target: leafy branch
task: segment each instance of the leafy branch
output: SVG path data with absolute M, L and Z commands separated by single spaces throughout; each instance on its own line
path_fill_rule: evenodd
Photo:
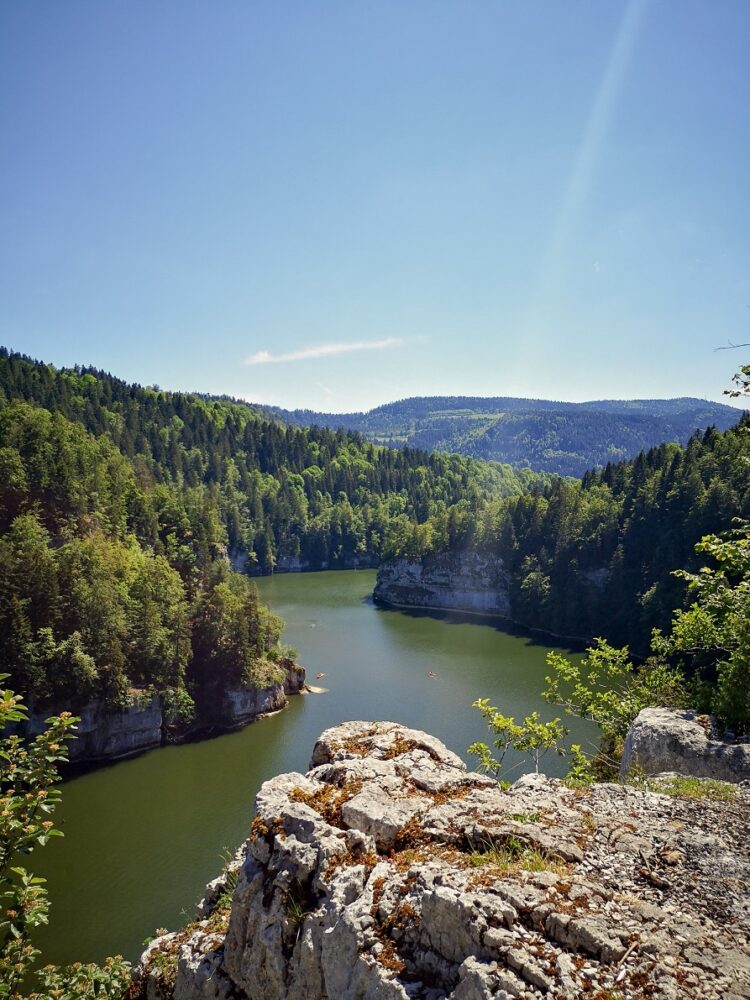
M 5 735 L 6 728 L 27 720 L 27 711 L 21 699 L 10 690 L 0 690 L 0 760 L 0 1000 L 20 1000 L 22 987 L 41 954 L 31 941 L 34 930 L 49 921 L 49 904 L 44 879 L 31 873 L 19 861 L 63 832 L 54 828 L 52 816 L 62 794 L 54 784 L 58 778 L 58 766 L 68 760 L 67 743 L 72 740 L 78 719 L 66 711 L 47 720 L 46 730 L 28 742 L 16 734 Z M 36 1000 L 65 1000 L 75 998 L 119 998 L 129 980 L 129 966 L 118 957 L 100 966 L 79 964 L 66 970 L 49 965 L 38 973 L 44 992 L 29 994 Z M 9 675 L 0 673 L 0 682 L 4 682 Z
M 511 748 L 520 753 L 528 754 L 533 761 L 535 772 L 539 773 L 540 760 L 552 749 L 562 756 L 565 751 L 559 744 L 568 731 L 558 718 L 544 723 L 536 711 L 525 717 L 521 723 L 516 723 L 515 718 L 503 714 L 485 698 L 475 701 L 472 706 L 480 711 L 490 729 L 497 736 L 491 743 L 498 755 L 493 757 L 493 752 L 488 745 L 482 742 L 475 742 L 468 748 L 468 752 L 477 757 L 483 770 L 498 776 L 502 773 L 506 754 Z

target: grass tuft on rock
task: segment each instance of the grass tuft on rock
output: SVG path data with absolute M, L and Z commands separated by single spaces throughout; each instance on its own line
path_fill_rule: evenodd
M 569 868 L 560 858 L 527 845 L 517 838 L 511 837 L 502 843 L 487 841 L 483 842 L 480 848 L 473 849 L 468 856 L 469 864 L 475 867 L 489 866 L 507 874 L 523 871 L 537 872 L 548 871 L 561 875 L 566 874 Z
M 688 776 L 676 775 L 667 779 L 649 781 L 649 789 L 679 798 L 721 800 L 734 800 L 737 795 L 737 787 L 731 784 L 713 779 L 707 779 Z

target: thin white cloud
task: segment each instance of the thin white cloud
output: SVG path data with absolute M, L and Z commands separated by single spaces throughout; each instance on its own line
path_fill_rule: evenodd
M 402 346 L 405 342 L 404 338 L 398 337 L 389 337 L 378 340 L 331 343 L 316 345 L 298 350 L 275 355 L 266 350 L 259 351 L 244 359 L 244 364 L 251 365 L 292 362 L 339 355 L 340 354 L 365 350 L 380 350 Z

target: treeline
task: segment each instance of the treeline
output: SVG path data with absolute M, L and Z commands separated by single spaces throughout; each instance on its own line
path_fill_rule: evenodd
M 581 408 L 573 410 L 550 410 L 539 412 L 505 413 L 482 423 L 457 425 L 455 421 L 433 421 L 429 427 L 418 431 L 409 439 L 413 446 L 452 450 L 481 459 L 499 459 L 517 467 L 528 466 L 535 470 L 580 478 L 589 469 L 603 466 L 608 462 L 627 460 L 656 444 L 667 441 L 685 443 L 696 428 L 708 426 L 717 416 L 716 412 L 702 421 L 702 414 L 694 411 L 676 415 L 664 414 L 611 412 Z M 739 414 L 728 407 L 716 407 L 725 428 L 739 419 Z
M 475 504 L 494 496 L 517 492 L 534 477 L 527 473 L 514 474 L 510 468 L 457 456 L 435 455 L 412 449 L 396 451 L 371 444 L 358 434 L 327 429 L 288 427 L 237 401 L 212 399 L 131 385 L 95 369 L 59 370 L 0 348 L 0 403 L 23 399 L 82 424 L 93 436 L 106 436 L 131 463 L 139 485 L 148 493 L 158 485 L 175 485 L 189 507 L 200 506 L 213 526 L 200 529 L 206 540 L 221 535 L 234 564 L 265 574 L 296 560 L 311 568 L 348 566 L 360 560 L 376 561 L 399 548 L 415 524 L 437 515 L 464 498 Z
M 94 693 L 121 703 L 131 687 L 153 686 L 170 694 L 177 715 L 187 718 L 211 686 L 279 677 L 279 623 L 261 606 L 246 576 L 296 564 L 312 568 L 373 564 L 392 555 L 475 548 L 501 555 L 508 572 L 514 616 L 524 624 L 563 635 L 601 635 L 645 653 L 652 626 L 665 627 L 684 595 L 684 585 L 671 571 L 695 566 L 694 545 L 703 535 L 730 527 L 733 517 L 750 515 L 747 417 L 736 429 L 695 433 L 685 447 L 667 443 L 584 476 L 582 481 L 538 477 L 466 457 L 376 446 L 357 433 L 285 425 L 245 404 L 131 385 L 94 369 L 59 370 L 0 348 L 0 640 L 16 689 L 42 703 L 74 691 L 80 701 Z
M 157 483 L 144 490 L 136 470 L 106 436 L 96 438 L 60 414 L 17 402 L 0 408 L 0 644 L 3 670 L 10 673 L 14 687 L 41 709 L 50 705 L 78 708 L 90 699 L 102 699 L 112 708 L 125 706 L 135 692 L 150 688 L 163 694 L 167 723 L 177 731 L 196 721 L 227 688 L 249 683 L 260 687 L 283 678 L 286 653 L 278 644 L 282 623 L 259 603 L 254 583 L 231 570 L 222 553 L 222 533 L 198 497 Z
M 685 447 L 668 443 L 641 453 L 632 461 L 609 464 L 601 471 L 587 473 L 581 481 L 559 479 L 516 496 L 476 505 L 463 502 L 416 528 L 400 550 L 403 555 L 471 549 L 493 552 L 502 558 L 509 576 L 513 617 L 525 625 L 566 636 L 603 636 L 616 644 L 629 644 L 636 653 L 646 654 L 652 628 L 668 628 L 673 610 L 685 600 L 685 581 L 672 575 L 675 569 L 696 569 L 699 564 L 694 548 L 703 536 L 731 528 L 734 517 L 750 518 L 750 419 L 744 415 L 736 428 L 720 432 L 713 428 L 694 434 Z
M 328 414 L 302 410 L 292 411 L 272 410 L 279 417 L 293 424 L 316 424 L 332 427 L 342 426 L 363 433 L 368 439 L 383 444 L 465 454 L 478 459 L 505 462 L 517 468 L 530 468 L 538 472 L 579 477 L 592 468 L 635 457 L 640 451 L 667 441 L 685 444 L 696 429 L 713 425 L 726 430 L 739 419 L 739 412 L 731 406 L 690 398 L 666 400 L 603 400 L 584 403 L 570 403 L 507 397 L 417 397 L 384 405 L 365 413 Z
M 474 505 L 522 487 L 511 470 L 461 458 L 379 448 L 345 431 L 287 428 L 242 404 L 132 386 L 97 370 L 57 370 L 0 348 L 0 639 L 3 669 L 11 673 L 13 687 L 40 708 L 61 703 L 75 709 L 93 697 L 121 707 L 137 692 L 152 688 L 163 694 L 169 722 L 178 729 L 210 715 L 225 689 L 247 683 L 259 686 L 280 680 L 288 663 L 279 642 L 281 622 L 260 604 L 248 573 L 272 571 L 280 563 L 299 560 L 313 568 L 376 560 L 399 548 L 418 523 L 441 515 L 465 496 Z

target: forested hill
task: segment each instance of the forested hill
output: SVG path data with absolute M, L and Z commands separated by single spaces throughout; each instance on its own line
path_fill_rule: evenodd
M 606 463 L 635 457 L 638 452 L 669 440 L 684 444 L 695 430 L 713 425 L 722 430 L 734 426 L 741 414 L 735 407 L 692 398 L 657 400 L 604 400 L 581 403 L 570 403 L 509 397 L 417 397 L 387 404 L 365 413 L 328 414 L 304 410 L 289 411 L 268 407 L 265 411 L 292 424 L 343 427 L 362 433 L 370 440 L 397 446 L 408 446 L 465 454 L 478 458 L 509 463 L 515 467 L 580 477 L 590 468 L 603 467 Z
M 518 492 L 530 476 L 519 477 L 508 467 L 412 449 L 395 450 L 375 446 L 359 434 L 339 430 L 290 428 L 244 404 L 131 385 L 95 369 L 60 370 L 0 348 L 0 406 L 19 399 L 81 424 L 92 436 L 106 436 L 131 463 L 140 486 L 150 493 L 157 484 L 176 485 L 196 523 L 191 528 L 205 549 L 223 544 L 236 563 L 262 573 L 296 560 L 314 568 L 350 565 L 357 560 L 376 560 L 397 546 L 410 527 L 454 504 Z
M 253 583 L 237 569 L 265 573 L 281 565 L 340 566 L 375 563 L 440 512 L 520 491 L 521 483 L 511 470 L 461 457 L 380 448 L 349 432 L 284 427 L 244 405 L 132 386 L 95 369 L 60 370 L 0 349 L 0 644 L 3 670 L 11 675 L 12 686 L 37 706 L 76 708 L 94 699 L 118 709 L 145 690 L 160 692 L 167 725 L 176 736 L 195 725 L 213 725 L 225 691 L 245 684 L 258 688 L 279 683 L 291 661 L 279 642 L 281 623 L 259 603 Z
M 732 528 L 736 518 L 750 519 L 750 416 L 744 415 L 737 426 L 721 433 L 713 428 L 694 434 L 685 447 L 667 443 L 639 454 L 634 460 L 607 465 L 603 470 L 588 472 L 581 481 L 558 479 L 521 495 L 448 512 L 420 527 L 401 551 L 409 557 L 433 552 L 474 550 L 499 556 L 507 573 L 513 616 L 519 623 L 562 635 L 591 637 L 601 635 L 618 644 L 628 643 L 637 653 L 646 653 L 653 627 L 668 629 L 674 609 L 685 600 L 685 581 L 675 577 L 674 569 L 697 570 L 702 563 L 694 548 L 703 536 Z

